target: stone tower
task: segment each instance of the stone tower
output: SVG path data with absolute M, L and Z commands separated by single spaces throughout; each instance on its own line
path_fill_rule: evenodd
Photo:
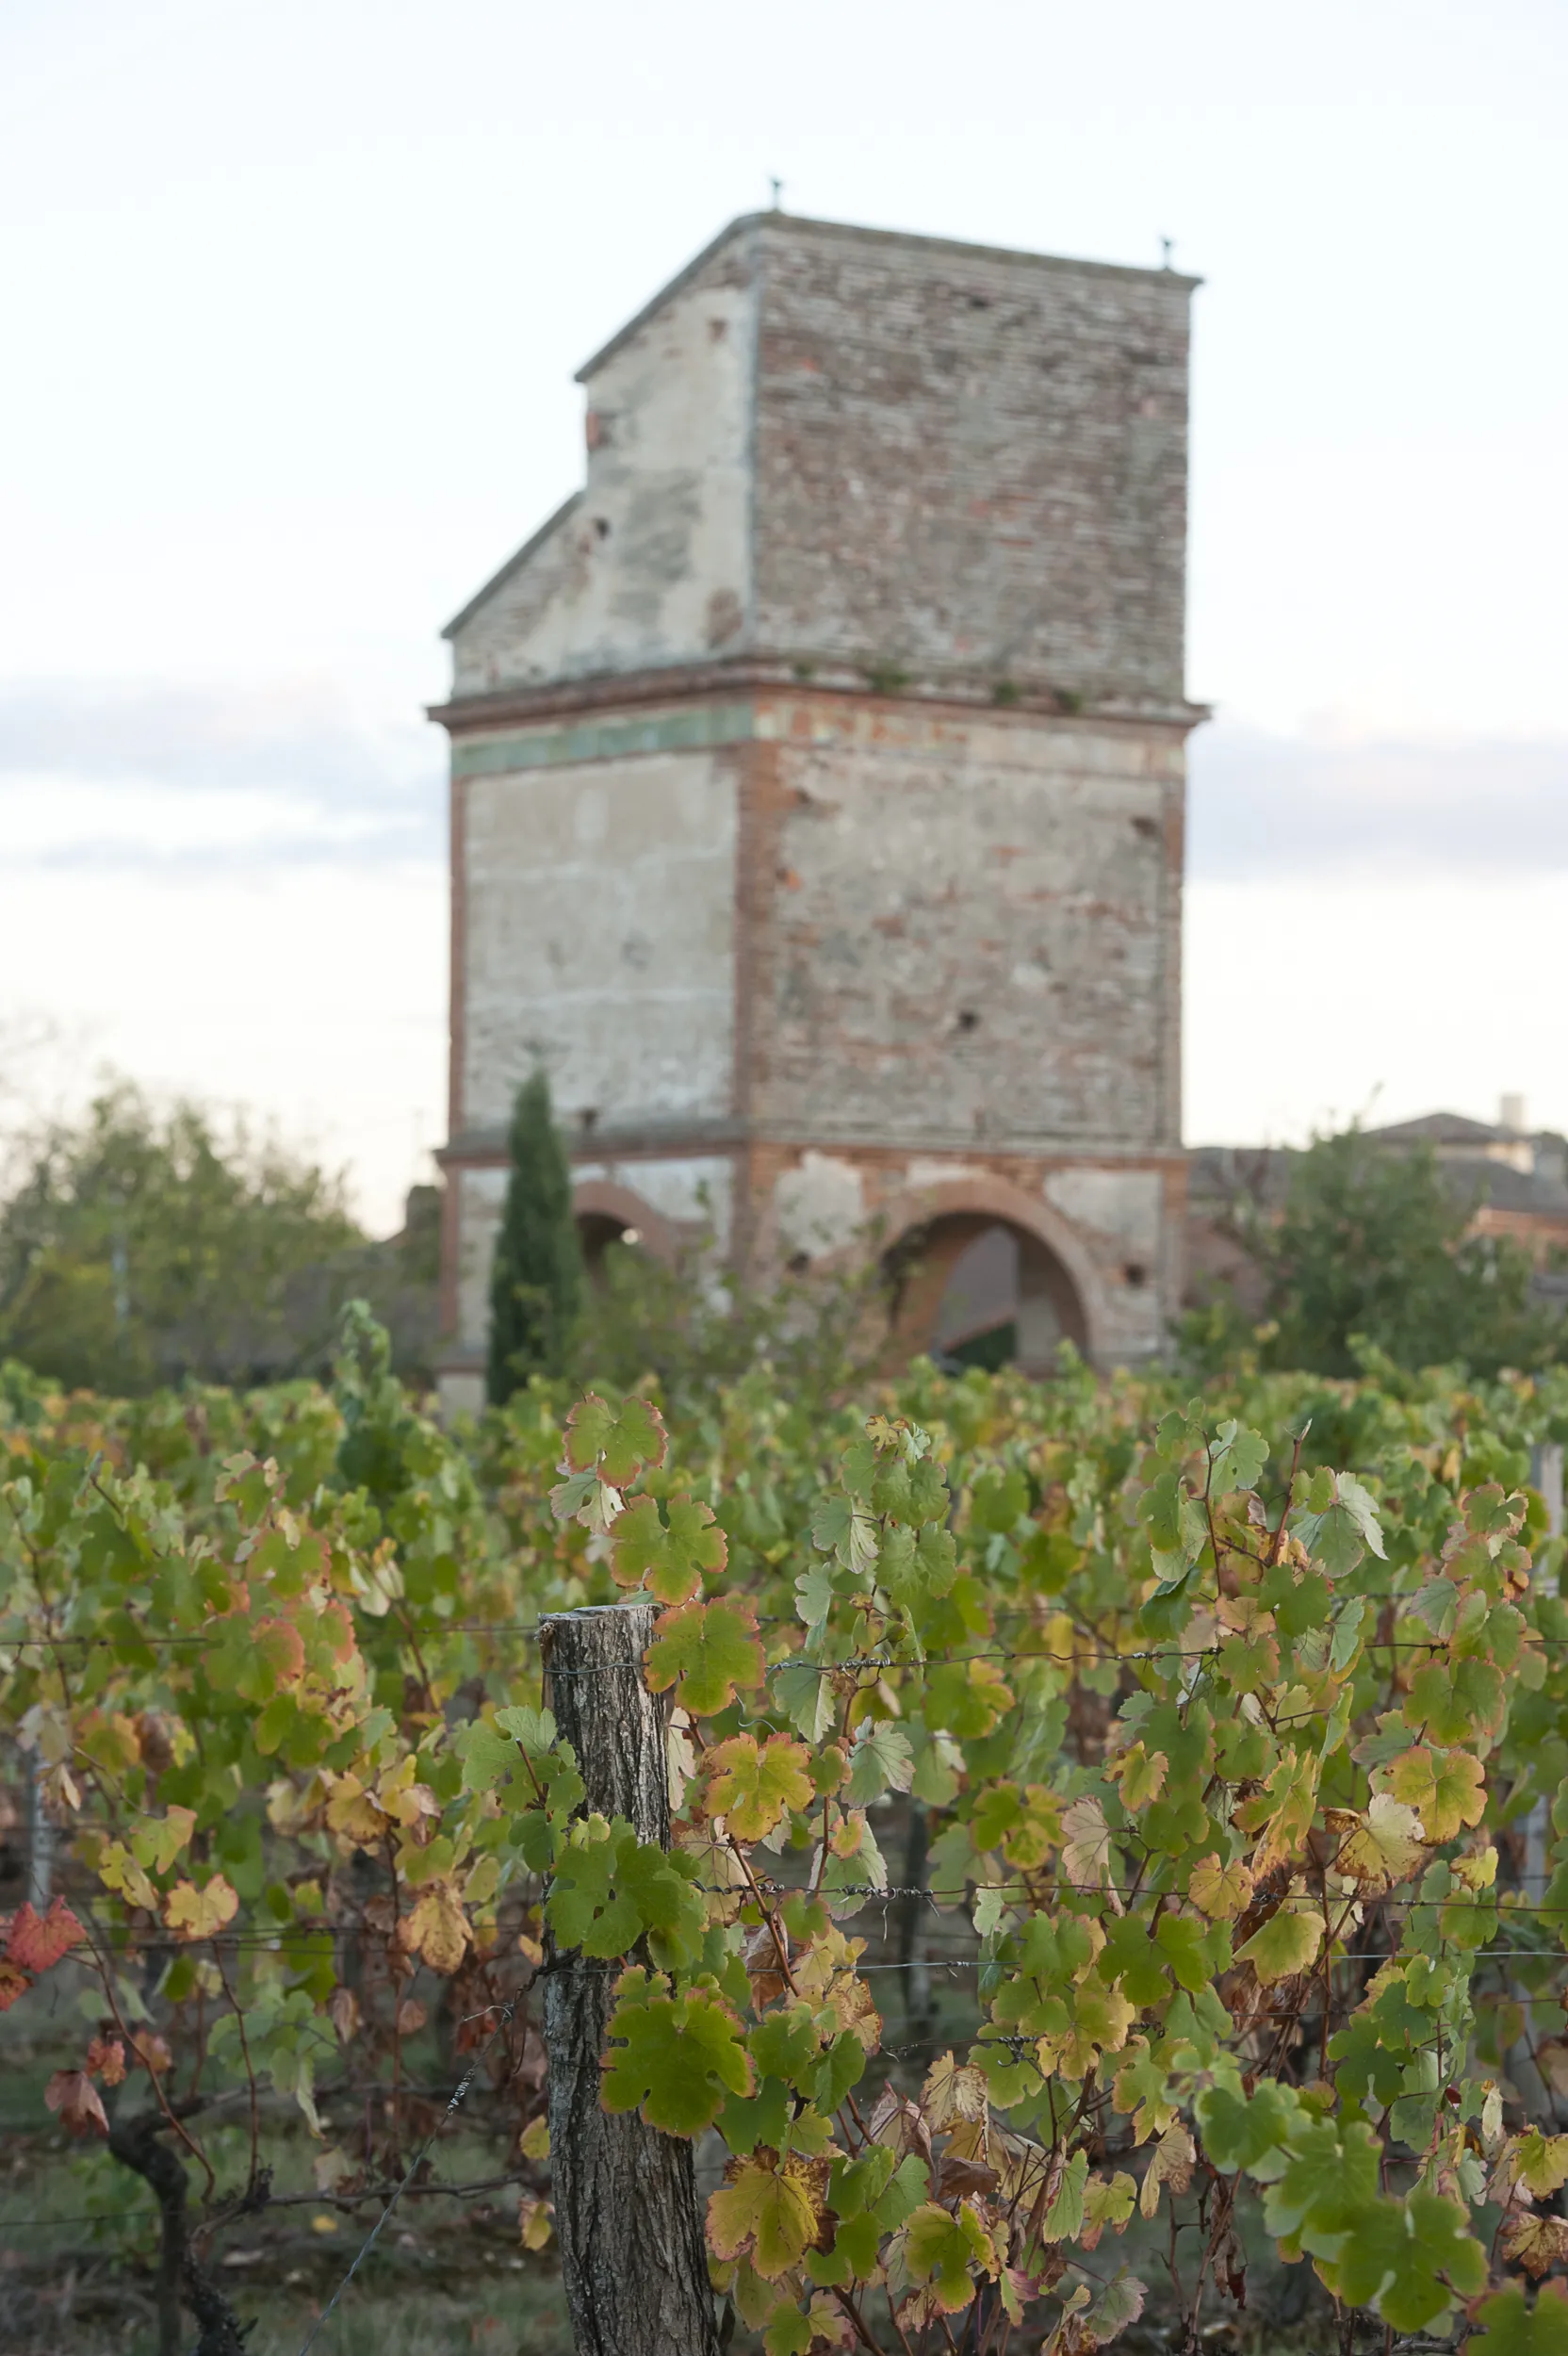
M 1064 1332 L 1102 1363 L 1153 1351 L 1179 1297 L 1184 1203 L 1179 1050 L 1184 738 L 1202 713 L 1184 697 L 1184 597 L 1189 278 L 768 214 L 737 219 L 585 366 L 587 480 L 452 622 L 453 694 L 436 714 L 451 734 L 452 985 L 444 1388 L 450 1406 L 477 1399 L 512 1091 L 542 1058 L 571 1140 L 588 1243 L 629 1227 L 655 1252 L 708 1227 L 744 1267 L 765 1268 L 918 1237 L 900 1314 L 909 1341 L 952 1343 L 1005 1313 L 1016 1355 L 1039 1360 Z

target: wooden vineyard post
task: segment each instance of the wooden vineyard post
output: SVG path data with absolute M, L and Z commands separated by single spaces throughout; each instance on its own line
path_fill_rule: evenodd
M 548 2111 L 554 2204 L 565 2294 L 578 2356 L 719 2356 L 714 2298 L 710 2289 L 691 2141 L 648 2127 L 636 2112 L 610 2116 L 599 2107 L 600 2071 L 618 1967 L 548 1950 L 544 1977 L 544 2029 L 550 2069 Z M 641 1840 L 668 1847 L 670 1824 L 665 1739 L 667 1708 L 645 1688 L 641 1666 L 657 1613 L 652 1602 L 638 1601 L 547 1616 L 541 1625 L 547 1701 L 576 1755 L 585 1787 L 584 1809 L 630 1821 Z

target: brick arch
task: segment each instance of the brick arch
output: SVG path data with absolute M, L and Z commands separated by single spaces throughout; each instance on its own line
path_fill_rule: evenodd
M 676 1260 L 681 1238 L 678 1224 L 657 1211 L 634 1189 L 611 1180 L 581 1180 L 573 1188 L 573 1214 L 580 1226 L 589 1222 L 610 1222 L 619 1230 L 637 1228 L 643 1246 L 653 1257 L 669 1266 Z
M 1002 1223 L 1041 1244 L 1053 1268 L 1052 1294 L 1064 1332 L 1094 1365 L 1102 1362 L 1105 1348 L 1105 1313 L 1101 1279 L 1076 1230 L 1047 1202 L 997 1175 L 978 1173 L 904 1193 L 887 1203 L 880 1212 L 885 1259 L 926 1231 L 933 1231 L 930 1248 L 922 1254 L 920 1268 L 896 1314 L 895 1333 L 912 1354 L 927 1345 L 951 1269 L 965 1248 L 988 1227 Z

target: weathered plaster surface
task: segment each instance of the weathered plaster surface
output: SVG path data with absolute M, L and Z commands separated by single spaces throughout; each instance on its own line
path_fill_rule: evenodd
M 1158 1251 L 1163 1195 L 1162 1181 L 1157 1171 L 1083 1169 L 1051 1170 L 1044 1179 L 1044 1194 L 1077 1226 L 1109 1244 L 1148 1260 Z
M 774 1212 L 780 1249 L 788 1255 L 802 1253 L 813 1259 L 838 1252 L 854 1243 L 867 1218 L 864 1191 L 858 1170 L 849 1161 L 808 1149 L 797 1165 L 781 1171 L 774 1186 Z
M 557 1108 L 570 1130 L 589 1115 L 603 1128 L 657 1118 L 714 1116 L 728 1110 L 732 1093 L 736 793 L 732 766 L 726 753 L 701 749 L 565 767 L 472 777 L 465 783 L 465 931 L 460 952 L 465 1007 L 460 1128 L 504 1123 L 514 1089 L 541 1059 L 549 1072 Z
M 453 631 L 455 692 L 461 695 L 710 656 L 738 642 L 750 614 L 749 447 L 753 391 L 754 286 L 748 250 L 737 242 L 658 312 L 595 372 L 590 385 L 586 486 L 530 553 Z
M 458 1340 L 468 1349 L 483 1349 L 488 1334 L 491 1268 L 507 1183 L 507 1172 L 501 1169 L 482 1169 L 457 1172 L 453 1181 L 459 1188 L 459 1225 L 461 1239 L 458 1283 Z

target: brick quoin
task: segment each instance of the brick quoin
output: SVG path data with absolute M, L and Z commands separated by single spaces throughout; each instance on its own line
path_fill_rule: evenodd
M 771 214 L 736 220 L 586 365 L 585 482 L 450 625 L 452 787 L 451 1058 L 442 1388 L 451 1408 L 478 1400 L 510 1098 L 537 1062 L 547 1068 L 594 1235 L 629 1224 L 663 1254 L 705 1232 L 748 1274 L 890 1252 L 900 1350 L 964 1340 L 963 1324 L 1012 1302 L 1017 1355 L 1041 1364 L 1065 1335 L 1102 1365 L 1150 1355 L 1179 1301 L 1185 1182 L 1179 1098 L 1184 740 L 1203 714 L 1183 689 L 1189 278 Z

